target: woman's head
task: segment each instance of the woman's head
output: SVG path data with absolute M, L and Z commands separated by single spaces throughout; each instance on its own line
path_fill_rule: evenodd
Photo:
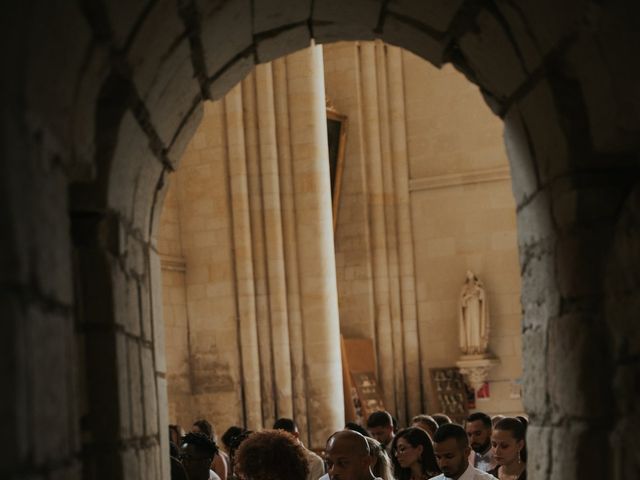
M 244 428 L 237 426 L 230 426 L 224 433 L 221 438 L 222 444 L 228 453 L 230 450 L 233 442 L 236 437 L 244 432 Z
M 242 480 L 297 480 L 306 478 L 308 471 L 308 464 L 303 448 L 292 434 L 280 430 L 268 430 L 251 434 L 240 446 L 236 455 L 236 473 Z
M 215 435 L 212 425 L 208 421 L 204 419 L 200 419 L 195 421 L 192 426 L 191 433 L 199 433 L 203 434 L 211 439 L 215 441 L 214 435 Z
M 393 480 L 393 477 L 390 459 L 381 443 L 371 437 L 365 437 L 369 447 L 370 456 L 372 457 L 371 469 L 375 477 L 385 480 Z
M 491 441 L 493 455 L 498 465 L 509 465 L 515 462 L 526 462 L 526 426 L 521 420 L 511 417 L 507 417 L 497 422 L 492 432 Z
M 411 468 L 418 464 L 420 465 L 423 474 L 436 475 L 439 471 L 436 461 L 431 440 L 428 434 L 422 429 L 418 427 L 409 427 L 399 432 L 394 438 L 392 445 L 392 459 L 395 473 L 397 478 L 401 480 L 408 479 L 411 474 Z
M 233 436 L 230 440 L 229 451 L 229 474 L 232 478 L 236 478 L 234 473 L 237 462 L 237 453 L 239 449 L 243 442 L 247 440 L 254 432 L 249 430 L 242 429 L 237 435 Z

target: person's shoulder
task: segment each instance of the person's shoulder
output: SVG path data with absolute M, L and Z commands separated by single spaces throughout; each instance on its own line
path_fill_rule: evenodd
M 439 475 L 432 477 L 428 480 L 444 480 L 445 478 L 444 474 L 439 474 Z
M 317 454 L 311 450 L 307 448 L 305 448 L 306 454 L 309 458 L 315 461 L 317 460 L 318 461 L 323 462 L 322 458 Z
M 498 480 L 495 476 L 490 473 L 482 471 L 478 469 L 474 469 L 476 470 L 474 473 L 473 479 L 476 480 Z

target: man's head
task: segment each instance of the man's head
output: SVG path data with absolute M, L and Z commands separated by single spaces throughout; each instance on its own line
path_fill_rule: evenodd
M 460 426 L 456 424 L 446 424 L 439 427 L 433 439 L 434 445 L 434 451 L 439 468 L 445 476 L 453 479 L 457 479 L 465 472 L 468 467 L 468 457 L 470 453 L 470 448 L 468 442 L 468 438 L 464 429 Z
M 217 449 L 214 442 L 204 434 L 200 433 L 189 433 L 183 438 L 180 450 L 180 459 L 191 480 L 207 480 L 209 476 L 209 469 Z
M 368 444 L 366 438 L 359 433 L 351 430 L 343 430 L 335 433 L 330 437 L 327 443 L 325 456 L 331 480 L 369 480 L 373 477 L 371 471 L 372 460 Z
M 476 412 L 469 416 L 466 421 L 466 431 L 469 441 L 470 447 L 477 453 L 483 454 L 491 448 L 491 444 L 492 422 L 490 417 L 484 413 L 480 412 Z
M 385 446 L 393 439 L 394 434 L 392 417 L 389 412 L 383 411 L 376 411 L 369 416 L 367 422 L 367 428 L 373 437 Z
M 354 422 L 347 422 L 345 425 L 345 429 L 352 430 L 357 432 L 363 435 L 363 436 L 373 438 L 370 434 L 365 428 L 358 424 Z
M 441 413 L 436 413 L 431 415 L 431 417 L 435 420 L 439 427 L 440 426 L 452 423 L 452 421 L 448 415 Z
M 282 430 L 287 432 L 292 435 L 296 438 L 299 438 L 299 431 L 297 425 L 294 420 L 287 418 L 280 418 L 274 423 L 273 428 L 275 430 Z
M 421 428 L 427 432 L 432 439 L 435 433 L 438 428 L 438 424 L 431 416 L 422 414 L 423 415 L 418 415 L 413 418 L 411 422 L 412 426 Z

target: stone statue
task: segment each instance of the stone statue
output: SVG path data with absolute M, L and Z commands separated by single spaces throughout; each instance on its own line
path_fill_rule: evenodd
M 460 294 L 459 323 L 460 331 L 459 330 L 460 346 L 464 355 L 482 355 L 487 354 L 489 338 L 489 327 L 488 304 L 484 288 L 482 282 L 470 271 L 466 271 L 467 278 Z

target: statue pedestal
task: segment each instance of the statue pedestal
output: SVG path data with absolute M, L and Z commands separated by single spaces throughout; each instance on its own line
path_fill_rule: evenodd
M 499 360 L 489 354 L 484 354 L 482 355 L 463 355 L 460 360 L 456 362 L 456 365 L 469 384 L 474 390 L 475 393 L 481 388 L 488 377 L 489 371 L 495 366 L 499 364 Z

